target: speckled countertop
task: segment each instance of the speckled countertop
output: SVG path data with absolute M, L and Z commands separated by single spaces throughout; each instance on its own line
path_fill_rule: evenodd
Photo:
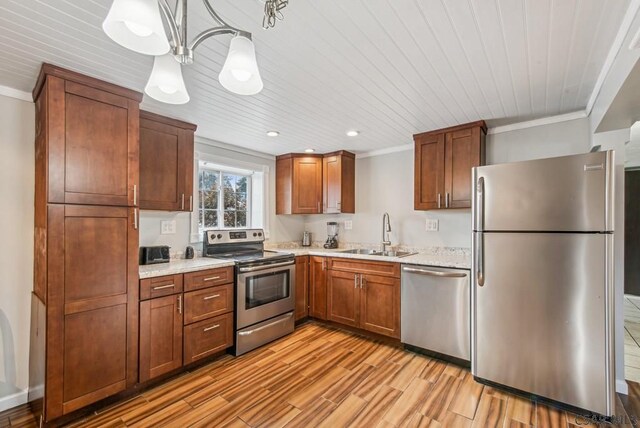
M 234 266 L 234 262 L 230 261 L 210 258 L 195 258 L 193 259 L 173 259 L 168 263 L 164 263 L 139 266 L 139 275 L 140 279 L 191 272 L 223 267 Z
M 266 249 L 273 251 L 288 253 L 292 253 L 297 256 L 304 255 L 310 255 L 334 257 L 393 262 L 405 264 L 413 264 L 427 266 L 443 267 L 465 269 L 471 269 L 471 257 L 470 250 L 465 248 L 435 247 L 419 249 L 400 247 L 394 248 L 397 250 L 416 252 L 414 255 L 403 257 L 396 257 L 354 254 L 339 252 L 352 248 L 366 248 L 366 246 L 355 244 L 350 245 L 344 248 L 334 249 L 327 249 L 314 245 L 310 247 L 302 247 L 298 244 L 294 243 L 282 243 L 276 244 L 266 245 Z

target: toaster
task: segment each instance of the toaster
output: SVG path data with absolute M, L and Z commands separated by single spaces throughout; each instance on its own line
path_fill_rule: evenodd
M 169 246 L 150 246 L 148 247 L 140 247 L 140 265 L 144 265 L 162 263 L 167 263 L 170 261 L 170 257 Z

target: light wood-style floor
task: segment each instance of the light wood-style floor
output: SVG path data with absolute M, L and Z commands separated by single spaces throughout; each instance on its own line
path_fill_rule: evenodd
M 71 425 L 86 427 L 155 427 L 159 426 L 180 427 L 351 427 L 531 427 L 568 427 L 585 426 L 583 418 L 576 420 L 576 415 L 490 388 L 475 382 L 468 370 L 341 330 L 310 322 L 298 328 L 292 335 L 238 358 L 227 356 L 129 400 L 101 411 Z M 0 427 L 34 426 L 36 422 L 25 407 L 0 415 Z

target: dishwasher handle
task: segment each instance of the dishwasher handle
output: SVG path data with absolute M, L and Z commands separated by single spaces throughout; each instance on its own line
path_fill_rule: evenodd
M 412 273 L 423 275 L 440 277 L 449 278 L 462 278 L 467 276 L 468 274 L 466 273 L 450 271 L 436 271 L 417 268 L 409 267 L 403 267 L 403 272 Z

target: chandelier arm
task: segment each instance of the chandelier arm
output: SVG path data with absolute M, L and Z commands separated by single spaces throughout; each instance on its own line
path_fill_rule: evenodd
M 210 37 L 227 34 L 242 35 L 251 39 L 251 34 L 237 29 L 233 27 L 229 26 L 222 26 L 209 29 L 202 32 L 195 37 L 188 47 L 190 50 L 194 50 L 198 45 Z
M 233 28 L 227 22 L 223 20 L 213 8 L 209 1 L 210 0 L 202 0 L 207 10 L 214 20 L 218 22 L 222 27 L 228 27 Z
M 182 42 L 179 29 L 174 16 L 166 0 L 158 0 L 158 3 L 162 12 L 165 17 L 168 24 L 170 30 L 171 40 L 174 49 L 181 46 Z

